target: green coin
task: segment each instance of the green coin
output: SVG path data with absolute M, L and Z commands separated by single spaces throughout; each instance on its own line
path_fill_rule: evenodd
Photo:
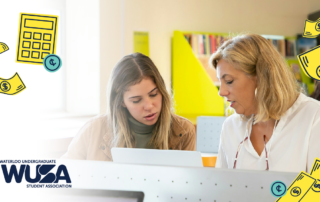
M 60 57 L 58 55 L 52 54 L 50 54 L 46 56 L 43 61 L 43 64 L 45 68 L 48 72 L 55 72 L 59 70 L 62 65 L 62 61 Z

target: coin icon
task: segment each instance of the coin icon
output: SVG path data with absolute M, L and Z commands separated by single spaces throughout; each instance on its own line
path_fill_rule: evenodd
M 301 190 L 300 187 L 295 187 L 290 191 L 292 192 L 290 192 L 292 196 L 296 197 L 300 195 L 301 194 Z
M 318 77 L 320 78 L 320 66 L 318 66 L 316 72 Z
M 10 83 L 6 81 L 2 81 L 0 85 L 1 90 L 5 92 L 9 91 L 11 88 L 11 87 Z
M 318 179 L 316 183 L 312 186 L 312 190 L 316 192 L 320 192 L 320 180 Z
M 283 182 L 279 181 L 276 181 L 271 184 L 271 188 L 270 189 L 273 196 L 277 197 L 281 197 L 285 195 L 287 191 L 287 187 L 286 186 Z
M 52 54 L 48 54 L 50 55 L 47 55 L 43 61 L 43 64 L 46 70 L 50 72 L 55 72 L 60 69 L 61 65 L 62 67 L 62 62 L 60 57 L 58 55 Z
M 315 27 L 316 31 L 320 31 L 320 22 L 317 22 L 316 26 Z

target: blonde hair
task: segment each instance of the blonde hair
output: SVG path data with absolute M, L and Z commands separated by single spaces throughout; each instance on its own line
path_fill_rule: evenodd
M 109 131 L 113 136 L 112 146 L 133 148 L 135 145 L 135 140 L 134 135 L 128 123 L 128 110 L 122 106 L 124 92 L 131 86 L 140 83 L 145 78 L 151 78 L 157 87 L 162 96 L 162 106 L 161 111 L 153 132 L 153 136 L 149 143 L 160 149 L 168 149 L 168 143 L 169 137 L 172 132 L 171 125 L 173 117 L 173 112 L 172 101 L 170 96 L 166 89 L 164 81 L 155 65 L 150 58 L 140 53 L 133 53 L 135 54 L 128 55 L 122 58 L 113 69 L 108 85 L 107 96 L 107 122 Z
M 292 72 L 284 59 L 270 42 L 262 36 L 255 34 L 245 34 L 236 36 L 224 42 L 220 48 L 210 57 L 210 63 L 216 68 L 220 59 L 225 59 L 229 64 L 234 64 L 234 68 L 240 69 L 249 76 L 257 76 L 257 86 L 255 98 L 257 106 L 257 113 L 255 116 L 255 123 L 272 119 L 279 120 L 282 115 L 292 106 L 301 91 L 301 89 L 296 80 Z

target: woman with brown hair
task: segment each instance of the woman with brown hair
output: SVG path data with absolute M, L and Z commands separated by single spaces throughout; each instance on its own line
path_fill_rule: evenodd
M 149 57 L 139 53 L 136 53 L 126 56 L 119 61 L 113 69 L 108 85 L 107 98 L 107 113 L 94 118 L 85 125 L 76 136 L 71 143 L 66 154 L 61 158 L 112 161 L 111 152 L 111 147 L 143 148 L 156 149 L 191 150 L 195 150 L 195 145 L 196 139 L 195 128 L 191 122 L 186 119 L 174 114 L 172 101 L 170 96 L 166 89 L 164 81 L 156 67 Z
M 220 147 L 216 167 L 220 168 L 266 170 L 293 172 L 305 171 L 309 172 L 316 157 L 320 157 L 320 103 L 302 94 L 293 74 L 282 57 L 271 43 L 260 35 L 252 34 L 237 36 L 224 42 L 222 46 L 212 56 L 210 61 L 217 71 L 217 76 L 221 82 L 219 94 L 227 99 L 237 113 L 227 118 L 223 125 L 220 141 Z

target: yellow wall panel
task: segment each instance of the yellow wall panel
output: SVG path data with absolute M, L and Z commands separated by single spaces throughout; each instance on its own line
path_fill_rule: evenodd
M 173 92 L 175 104 L 175 109 L 177 114 L 188 118 L 194 119 L 198 116 L 224 116 L 224 103 L 223 98 L 218 95 L 218 90 L 201 64 L 194 54 L 190 46 L 181 31 L 175 31 L 173 39 L 173 55 L 172 78 Z

